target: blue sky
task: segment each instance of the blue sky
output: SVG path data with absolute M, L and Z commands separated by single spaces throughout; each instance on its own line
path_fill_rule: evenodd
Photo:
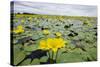
M 59 15 L 74 16 L 97 16 L 97 6 L 94 6 L 90 5 L 92 6 L 88 5 L 81 5 L 67 4 L 60 4 L 48 3 L 36 2 L 22 1 L 15 1 L 14 4 L 14 11 L 15 13 L 22 12 L 23 13 L 24 12 L 31 13 L 40 14 L 55 15 Z

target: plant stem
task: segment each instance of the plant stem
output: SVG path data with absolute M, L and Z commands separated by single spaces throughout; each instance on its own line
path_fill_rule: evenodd
M 48 51 L 49 58 L 50 60 L 50 51 Z
M 57 61 L 58 50 L 60 49 L 58 49 L 56 53 L 55 60 Z
M 52 50 L 52 60 L 53 58 L 54 52 Z

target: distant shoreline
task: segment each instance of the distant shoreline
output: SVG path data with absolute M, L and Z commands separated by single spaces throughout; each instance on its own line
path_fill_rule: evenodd
M 12 16 L 13 14 L 17 16 L 24 15 L 29 16 L 33 15 L 37 15 L 38 17 L 38 15 L 43 16 L 59 16 L 66 17 L 64 16 L 69 17 L 73 17 L 71 18 L 78 17 L 76 18 L 80 17 L 87 18 L 88 17 L 89 18 L 90 17 L 97 18 L 97 15 L 96 17 L 94 16 L 73 16 L 61 15 L 53 15 L 41 14 L 37 14 L 25 13 L 22 14 L 18 13 L 11 13 Z

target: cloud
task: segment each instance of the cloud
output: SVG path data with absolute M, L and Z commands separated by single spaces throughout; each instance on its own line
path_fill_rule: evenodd
M 68 4 L 61 4 L 47 3 L 34 2 L 22 1 L 15 1 L 14 4 L 14 11 L 15 13 L 22 12 L 33 13 L 37 14 L 41 14 L 56 15 L 61 15 L 76 16 L 97 16 L 97 6 L 82 5 L 78 5 Z

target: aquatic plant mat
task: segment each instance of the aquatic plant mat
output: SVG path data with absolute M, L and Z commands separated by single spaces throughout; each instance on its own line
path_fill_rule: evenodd
M 97 18 L 95 17 L 83 17 L 63 16 L 59 16 L 41 15 L 37 15 L 31 14 L 33 15 L 23 14 L 14 14 L 13 18 L 13 22 L 11 22 L 12 26 L 11 33 L 12 42 L 11 47 L 12 52 L 11 57 L 11 64 L 14 65 L 21 65 L 46 64 L 61 63 L 78 62 L 92 61 L 96 61 L 97 59 L 97 25 L 96 27 L 97 22 Z
M 35 65 L 50 64 L 63 63 L 67 63 L 84 62 L 97 61 L 97 17 L 87 16 L 76 16 L 58 15 L 53 15 L 47 14 L 49 15 L 30 13 L 17 13 L 11 12 L 11 49 L 11 65 L 16 66 Z M 30 8 L 34 8 L 36 7 L 32 7 Z M 25 7 L 26 7 L 26 5 L 24 5 Z M 29 6 L 27 6 L 27 7 L 31 7 Z M 18 7 L 14 8 L 17 9 L 17 8 Z M 20 2 L 19 5 L 21 4 Z M 18 10 L 20 10 L 19 8 Z M 28 8 L 27 9 L 28 11 Z

